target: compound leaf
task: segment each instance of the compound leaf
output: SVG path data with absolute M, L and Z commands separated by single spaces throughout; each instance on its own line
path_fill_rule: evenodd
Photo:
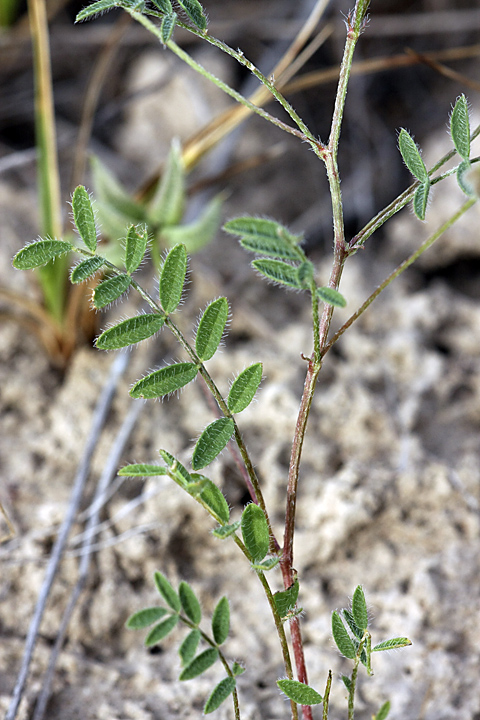
M 241 523 L 241 529 L 243 538 L 245 545 L 253 560 L 256 562 L 263 560 L 267 553 L 269 548 L 269 533 L 268 524 L 263 510 L 257 504 L 251 503 L 247 505 L 242 514 Z
M 277 680 L 277 684 L 283 693 L 297 704 L 310 706 L 322 703 L 323 699 L 319 693 L 311 687 L 305 684 L 295 680 L 285 679 Z
M 161 572 L 157 571 L 154 574 L 154 581 L 157 589 L 167 604 L 177 613 L 180 611 L 181 607 L 179 596 L 165 576 Z
M 302 289 L 298 277 L 297 268 L 285 262 L 279 260 L 263 259 L 257 259 L 252 262 L 252 267 L 269 280 L 273 282 L 281 284 L 298 289 Z
M 179 677 L 181 681 L 195 678 L 204 672 L 214 664 L 218 657 L 218 651 L 213 648 L 209 648 L 198 655 L 184 668 Z
M 126 627 L 129 629 L 143 629 L 151 625 L 164 616 L 169 613 L 165 608 L 159 607 L 149 607 L 141 610 L 131 615 L 126 622 Z
M 426 167 L 415 142 L 406 130 L 402 128 L 399 135 L 399 149 L 406 165 L 409 170 L 420 182 L 424 182 L 428 180 L 428 173 Z
M 302 261 L 305 253 L 297 246 L 303 238 L 291 234 L 284 226 L 273 220 L 249 217 L 239 217 L 227 222 L 224 226 L 224 231 L 241 237 L 240 244 L 247 250 L 262 255 L 279 258 Z
M 160 281 L 160 299 L 162 307 L 166 313 L 170 313 L 177 309 L 180 302 L 183 290 L 185 280 L 187 265 L 187 254 L 185 245 L 179 243 L 171 249 L 166 258 L 163 266 Z
M 204 707 L 204 715 L 209 714 L 217 709 L 229 696 L 235 688 L 236 682 L 234 677 L 227 677 L 220 681 L 216 686 L 209 697 Z
M 244 410 L 250 404 L 254 397 L 261 382 L 263 369 L 262 363 L 255 363 L 248 367 L 240 373 L 232 384 L 228 397 L 227 403 L 229 410 L 233 413 L 238 413 Z
M 89 195 L 84 186 L 78 186 L 74 191 L 72 197 L 72 205 L 74 222 L 81 238 L 86 246 L 91 252 L 95 252 L 97 244 L 97 236 L 94 213 L 91 201 Z
M 139 226 L 131 225 L 127 232 L 125 251 L 125 265 L 128 275 L 136 271 L 143 259 L 146 251 L 148 240 L 148 231 L 146 226 Z
M 355 589 L 352 601 L 352 613 L 356 626 L 363 632 L 368 628 L 368 615 L 367 606 L 363 589 L 359 584 Z
M 217 520 L 223 523 L 228 523 L 230 516 L 230 510 L 226 498 L 217 486 L 210 480 L 207 477 L 200 494 L 201 499 L 215 515 Z
M 13 266 L 18 269 L 23 270 L 36 268 L 46 264 L 51 260 L 58 256 L 69 252 L 75 249 L 73 245 L 65 241 L 47 239 L 34 242 L 27 245 L 16 254 L 13 260 Z
M 419 219 L 423 221 L 425 217 L 429 194 L 431 185 L 429 180 L 425 181 L 425 182 L 419 185 L 415 192 L 413 202 L 413 208 L 416 215 Z
M 140 463 L 142 464 L 132 464 L 122 467 L 117 474 L 123 477 L 144 477 L 164 475 L 168 473 L 165 467 L 157 465 Z
M 328 287 L 317 287 L 316 293 L 320 300 L 327 304 L 337 307 L 345 307 L 347 303 L 343 295 L 338 291 L 333 288 Z
M 457 100 L 451 115 L 450 122 L 450 127 L 451 135 L 456 149 L 461 158 L 468 161 L 470 156 L 470 127 L 468 107 L 467 101 L 463 93 Z
M 70 279 L 73 284 L 78 284 L 90 278 L 105 264 L 105 260 L 103 257 L 96 255 L 96 256 L 85 259 L 74 267 L 71 272 Z
M 386 650 L 397 649 L 411 645 L 412 643 L 408 638 L 404 637 L 399 637 L 397 638 L 393 638 L 382 642 L 376 645 L 372 648 L 372 652 L 384 651 Z
M 197 355 L 202 362 L 208 360 L 213 356 L 217 349 L 222 337 L 228 317 L 229 309 L 228 302 L 225 297 L 221 297 L 210 303 L 205 310 L 200 320 L 196 335 L 195 346 Z
M 200 630 L 197 627 L 188 634 L 180 646 L 178 652 L 181 658 L 182 666 L 188 665 L 195 655 L 201 636 Z
M 332 614 L 332 631 L 333 637 L 341 654 L 348 659 L 352 659 L 355 657 L 356 651 L 355 647 L 346 629 L 340 616 L 336 610 Z
M 152 399 L 164 396 L 176 391 L 183 387 L 193 380 L 196 376 L 199 368 L 197 364 L 185 362 L 167 366 L 148 375 L 137 382 L 130 391 L 130 395 L 134 398 Z
M 145 647 L 151 647 L 157 644 L 162 640 L 174 629 L 177 624 L 179 619 L 178 615 L 174 614 L 165 619 L 165 620 L 154 626 L 145 639 Z
M 175 139 L 171 146 L 163 174 L 150 203 L 148 210 L 150 222 L 161 228 L 172 225 L 177 225 L 180 221 L 184 212 L 185 196 L 185 174 L 180 145 Z M 176 14 L 171 12 L 162 19 L 162 40 L 164 44 L 169 40 L 175 24 Z
M 202 31 L 206 29 L 207 23 L 205 15 L 202 7 L 198 0 L 177 0 L 195 26 L 202 30 Z
M 131 278 L 125 274 L 120 274 L 109 278 L 100 283 L 95 289 L 93 295 L 93 304 L 96 309 L 100 309 L 108 305 L 116 300 L 127 291 L 131 283 Z
M 184 611 L 188 618 L 196 625 L 200 624 L 202 613 L 199 601 L 190 585 L 186 581 L 181 581 L 179 587 L 179 595 L 181 604 Z
M 234 420 L 224 417 L 216 420 L 209 425 L 202 433 L 195 446 L 192 459 L 192 466 L 194 470 L 200 469 L 211 463 L 225 447 L 234 432 Z
M 107 350 L 116 349 L 132 345 L 148 338 L 152 336 L 160 330 L 165 320 L 165 316 L 155 313 L 140 315 L 127 319 L 116 325 L 104 331 L 97 339 L 95 344 L 97 348 Z
M 225 596 L 220 599 L 215 608 L 212 618 L 212 631 L 215 642 L 219 645 L 223 644 L 228 637 L 230 626 L 230 612 L 228 599 Z

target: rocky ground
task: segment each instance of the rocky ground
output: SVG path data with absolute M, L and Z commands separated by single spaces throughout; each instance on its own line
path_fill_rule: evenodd
M 322 693 L 329 668 L 334 672 L 330 718 L 346 717 L 345 691 L 339 678 L 348 668 L 335 649 L 330 630 L 331 611 L 347 605 L 356 585 L 362 584 L 369 602 L 374 643 L 392 636 L 409 636 L 412 647 L 374 657 L 374 678 L 360 677 L 357 717 L 367 719 L 389 698 L 392 720 L 478 720 L 480 716 L 479 672 L 480 542 L 480 311 L 478 283 L 480 210 L 476 205 L 417 265 L 393 284 L 327 355 L 311 414 L 301 475 L 295 553 L 310 683 Z M 199 717 L 206 698 L 223 673 L 215 667 L 196 681 L 178 683 L 180 629 L 151 652 L 142 647 L 142 634 L 124 629 L 129 613 L 157 602 L 151 575 L 158 568 L 175 583 L 185 578 L 201 597 L 207 622 L 220 596 L 229 596 L 233 629 L 224 652 L 248 668 L 238 681 L 243 720 L 279 720 L 290 715 L 274 681 L 283 675 L 280 650 L 258 579 L 242 560 L 232 542 L 215 540 L 202 510 L 169 481 L 154 479 L 114 483 L 96 532 L 87 583 L 77 605 L 57 665 L 46 715 L 50 720 L 185 720 Z M 87 347 L 78 348 L 64 372 L 52 366 L 35 336 L 13 321 L 0 325 L 1 418 L 0 423 L 1 502 L 15 527 L 15 537 L 0 547 L 0 709 L 6 713 L 21 661 L 26 635 L 57 532 L 65 514 L 96 406 L 116 358 Z M 233 316 L 223 350 L 208 363 L 209 370 L 224 393 L 235 374 L 252 362 L 263 361 L 264 379 L 256 400 L 240 417 L 240 425 L 260 477 L 277 536 L 281 539 L 290 446 L 306 366 L 300 355 L 311 352 L 308 304 L 302 296 L 269 287 L 250 271 L 247 257 L 221 232 L 211 245 L 192 259 L 189 292 L 179 319 L 186 332 L 209 299 L 226 293 Z M 275 216 L 295 226 L 305 224 L 310 255 L 318 262 L 321 277 L 328 277 L 330 238 L 320 195 L 326 191 L 311 153 L 254 122 L 229 151 L 231 160 L 250 156 L 277 142 L 284 143 L 272 162 L 229 181 L 225 217 L 241 212 Z M 81 536 L 95 486 L 122 423 L 133 403 L 127 387 L 147 370 L 181 354 L 163 334 L 131 354 L 94 454 L 89 483 L 45 612 L 27 688 L 17 718 L 32 718 L 53 644 L 79 569 Z M 438 186 L 423 225 L 406 209 L 347 264 L 341 288 L 349 304 L 334 320 L 337 328 L 385 276 L 464 201 L 453 178 Z M 167 112 L 176 98 L 195 105 L 184 111 L 185 127 L 176 129 L 187 137 L 200 123 L 194 112 L 217 113 L 221 102 L 197 89 L 193 102 L 180 73 L 156 96 L 139 97 L 116 126 L 109 152 L 126 178 L 154 170 L 148 148 L 169 140 Z M 157 449 L 166 448 L 188 465 L 194 440 L 212 417 L 197 382 L 175 399 L 143 404 L 119 463 L 158 460 Z M 27 295 L 35 292 L 30 275 L 10 270 L 10 258 L 23 242 L 37 236 L 30 169 L 0 177 L 1 285 Z M 212 466 L 210 476 L 223 490 L 237 519 L 246 503 L 245 488 L 230 456 L 225 452 Z M 139 78 L 155 82 L 171 73 L 164 60 L 149 48 L 132 63 L 126 81 L 130 93 L 138 92 Z M 361 186 L 346 178 L 347 221 L 361 223 L 361 204 L 375 203 L 379 195 L 364 179 L 373 175 L 369 165 L 360 167 Z M 449 149 L 443 128 L 424 143 L 427 165 Z M 99 318 L 101 326 L 127 313 L 119 305 Z M 227 702 L 215 715 L 223 720 L 234 716 Z M 442 92 L 452 100 L 465 88 L 453 85 Z M 395 120 L 414 131 L 415 116 Z M 278 572 L 272 571 L 272 585 L 281 587 Z

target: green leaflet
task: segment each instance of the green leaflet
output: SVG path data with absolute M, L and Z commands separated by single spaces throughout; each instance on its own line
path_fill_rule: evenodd
M 244 673 L 245 671 L 245 667 L 241 665 L 237 662 L 235 661 L 232 666 L 232 672 L 234 676 L 238 676 Z
M 224 539 L 234 534 L 240 527 L 241 522 L 237 520 L 236 522 L 228 525 L 218 527 L 213 529 L 212 534 L 219 539 Z
M 120 218 L 123 231 L 128 222 L 138 223 L 145 221 L 145 211 L 142 205 L 136 203 L 108 169 L 103 164 L 98 157 L 94 156 L 91 163 L 93 178 L 93 182 L 98 209 L 105 207 L 108 214 L 113 214 Z M 103 216 L 99 219 L 103 222 Z
M 247 549 L 253 560 L 256 562 L 263 560 L 267 553 L 269 548 L 269 533 L 267 521 L 263 511 L 258 505 L 251 503 L 247 505 L 242 514 L 241 523 L 241 529 L 244 542 Z
M 178 483 L 182 488 L 194 484 L 194 481 L 186 469 L 176 458 L 166 451 L 161 448 L 158 452 L 168 467 L 168 473 L 173 480 Z
M 230 626 L 230 612 L 228 599 L 225 596 L 220 599 L 215 608 L 212 618 L 212 631 L 215 642 L 219 645 L 223 644 L 228 637 Z
M 406 165 L 409 170 L 420 182 L 424 182 L 428 180 L 428 173 L 417 146 L 413 139 L 406 130 L 402 128 L 399 135 L 399 150 Z
M 154 574 L 154 581 L 157 589 L 167 604 L 177 613 L 181 610 L 181 603 L 178 595 L 166 577 L 161 572 L 157 571 Z
M 173 247 L 168 254 L 163 265 L 160 281 L 160 300 L 162 307 L 167 314 L 176 310 L 180 302 L 183 290 L 185 280 L 187 265 L 187 255 L 185 245 L 179 244 Z
M 212 666 L 218 658 L 218 652 L 215 648 L 210 648 L 197 655 L 184 669 L 178 678 L 182 681 L 192 679 L 200 675 Z
M 152 0 L 153 4 L 160 10 L 158 11 L 168 14 L 172 13 L 172 5 L 170 0 Z
M 267 572 L 275 568 L 279 563 L 281 559 L 277 556 L 271 556 L 260 562 L 252 562 L 251 566 L 253 570 L 263 572 Z
M 70 279 L 73 284 L 77 284 L 83 282 L 93 276 L 105 263 L 105 260 L 102 256 L 96 256 L 88 258 L 75 266 L 71 272 Z
M 123 477 L 144 477 L 164 475 L 167 474 L 167 468 L 158 465 L 148 464 L 144 464 L 132 464 L 122 467 L 117 474 Z
M 206 478 L 200 494 L 200 497 L 203 502 L 212 512 L 218 521 L 227 524 L 230 517 L 230 510 L 226 498 L 216 485 L 212 481 Z
M 202 433 L 195 446 L 192 459 L 192 466 L 194 470 L 198 470 L 206 466 L 212 462 L 225 447 L 234 432 L 234 420 L 224 417 L 218 419 L 210 424 Z
M 348 692 L 350 692 L 351 686 L 351 681 L 349 677 L 348 676 L 342 675 L 342 677 L 341 678 Z
M 216 234 L 220 225 L 221 211 L 223 196 L 219 195 L 211 200 L 206 206 L 199 217 L 191 223 L 184 225 L 178 225 L 165 227 L 162 231 L 162 238 L 167 245 L 173 245 L 177 243 L 183 243 L 187 248 L 188 252 L 196 252 L 207 244 L 212 241 Z
M 192 22 L 197 27 L 202 31 L 206 29 L 207 24 L 205 15 L 202 7 L 198 0 L 177 0 L 180 6 L 181 5 Z
M 204 707 L 204 715 L 209 714 L 214 711 L 226 700 L 236 687 L 236 682 L 234 677 L 227 677 L 220 681 L 216 686 L 209 697 Z
M 131 280 L 129 276 L 125 274 L 120 274 L 109 278 L 100 283 L 95 289 L 93 295 L 93 304 L 96 309 L 100 309 L 108 305 L 116 300 L 127 291 L 131 284 Z
M 367 606 L 363 589 L 360 585 L 356 587 L 352 600 L 352 613 L 356 626 L 364 633 L 368 626 L 368 615 Z
M 164 323 L 165 317 L 156 313 L 150 313 L 127 319 L 116 325 L 104 331 L 97 339 L 95 344 L 97 348 L 107 350 L 116 349 L 132 345 L 148 338 L 152 336 L 160 330 Z
M 348 659 L 352 659 L 355 657 L 356 651 L 355 647 L 346 629 L 340 616 L 337 611 L 332 613 L 332 631 L 333 637 L 341 654 Z
M 138 226 L 130 225 L 127 233 L 125 249 L 125 267 L 128 274 L 130 274 L 136 271 L 143 259 L 146 251 L 148 240 L 148 233 L 146 225 Z
M 310 706 L 322 703 L 323 699 L 319 693 L 311 687 L 305 684 L 295 680 L 285 679 L 277 680 L 277 684 L 282 691 L 288 698 L 301 705 L 306 705 Z
M 200 630 L 195 628 L 188 634 L 180 646 L 178 651 L 183 667 L 189 664 L 195 655 L 201 636 Z
M 399 637 L 397 638 L 393 638 L 382 642 L 376 645 L 372 648 L 372 652 L 376 651 L 375 652 L 387 650 L 396 649 L 412 645 L 412 642 L 408 638 L 404 637 Z
M 467 101 L 463 93 L 457 100 L 451 115 L 450 122 L 450 129 L 452 138 L 456 149 L 461 158 L 468 161 L 470 156 L 470 125 L 468 107 Z
M 200 624 L 202 613 L 199 601 L 190 585 L 186 581 L 181 581 L 179 587 L 179 596 L 182 607 L 187 617 L 196 625 Z
M 200 320 L 196 335 L 195 344 L 196 352 L 199 358 L 203 362 L 209 360 L 215 353 L 221 340 L 228 317 L 229 309 L 228 302 L 225 297 L 221 297 L 210 303 L 205 310 Z
M 476 192 L 475 185 L 472 181 L 473 178 L 471 174 L 473 172 L 471 164 L 469 160 L 463 160 L 458 166 L 456 175 L 458 184 L 460 188 L 463 192 L 469 196 L 475 196 Z
M 327 287 L 317 287 L 316 292 L 317 295 L 324 303 L 332 305 L 336 307 L 345 307 L 347 303 L 343 295 L 338 291 L 333 288 Z
M 359 640 L 361 640 L 363 636 L 363 632 L 360 628 L 356 623 L 352 613 L 348 609 L 343 609 L 342 614 L 350 629 L 355 637 Z
M 87 19 L 95 15 L 104 13 L 113 8 L 118 7 L 121 3 L 117 0 L 99 0 L 86 7 L 77 14 L 75 21 L 77 23 Z
M 165 620 L 154 626 L 145 639 L 145 647 L 151 647 L 157 644 L 169 634 L 174 629 L 177 624 L 179 619 L 178 615 L 174 614 L 169 616 Z
M 178 224 L 183 216 L 185 201 L 185 174 L 180 143 L 175 140 L 171 146 L 162 177 L 149 204 L 148 213 L 151 224 L 161 228 Z M 164 44 L 168 41 L 175 24 L 176 14 L 171 12 L 162 19 L 162 37 Z
M 72 197 L 72 202 L 73 216 L 76 227 L 82 240 L 86 246 L 91 252 L 95 252 L 97 244 L 97 235 L 95 222 L 95 218 L 91 201 L 89 195 L 84 186 L 78 186 L 74 191 Z
M 285 262 L 279 260 L 261 259 L 257 259 L 252 262 L 252 267 L 269 280 L 278 283 L 297 289 L 302 289 L 298 279 L 297 267 L 295 267 Z
M 275 605 L 280 618 L 284 619 L 295 606 L 297 601 L 299 590 L 299 584 L 298 579 L 295 579 L 294 583 L 287 589 L 283 591 L 279 591 L 274 594 Z
M 387 717 L 390 711 L 390 702 L 386 701 L 381 707 L 378 712 L 375 716 L 373 716 L 372 720 L 386 720 Z
M 171 38 L 176 24 L 177 16 L 176 12 L 171 14 L 166 14 L 162 19 L 160 29 L 161 41 L 163 44 L 165 46 Z
M 151 625 L 169 613 L 165 608 L 159 607 L 149 607 L 141 610 L 131 615 L 126 622 L 126 627 L 129 629 L 143 629 Z
M 227 222 L 224 226 L 224 231 L 241 237 L 240 243 L 245 249 L 258 254 L 272 257 L 301 261 L 305 260 L 305 255 L 298 245 L 302 240 L 301 236 L 292 235 L 284 226 L 273 220 L 249 217 L 239 217 Z
M 46 264 L 51 260 L 58 256 L 69 252 L 75 249 L 73 245 L 64 241 L 47 239 L 34 242 L 27 245 L 16 254 L 13 260 L 13 266 L 17 269 L 24 270 L 36 268 Z
M 419 185 L 415 192 L 413 202 L 413 208 L 416 215 L 419 219 L 423 221 L 425 217 L 429 194 L 431 185 L 429 180 L 425 181 L 425 182 Z
M 131 388 L 130 393 L 131 397 L 136 398 L 151 399 L 161 397 L 169 394 L 183 387 L 193 380 L 196 376 L 199 368 L 197 364 L 185 362 L 167 366 L 148 375 L 139 381 Z
M 263 367 L 262 363 L 255 363 L 248 367 L 240 373 L 232 384 L 228 397 L 227 403 L 229 410 L 233 413 L 238 413 L 244 410 L 252 401 L 260 384 L 262 377 Z

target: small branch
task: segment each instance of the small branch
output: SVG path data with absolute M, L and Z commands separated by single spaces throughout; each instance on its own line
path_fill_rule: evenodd
M 478 198 L 470 198 L 436 231 L 420 245 L 420 247 L 398 266 L 376 289 L 358 309 L 344 324 L 324 347 L 322 353 L 322 359 L 331 348 L 350 326 L 357 320 L 388 285 L 409 267 L 447 230 L 471 207 L 475 204 Z

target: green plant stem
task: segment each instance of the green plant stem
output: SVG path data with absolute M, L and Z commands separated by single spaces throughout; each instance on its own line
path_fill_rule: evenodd
M 306 137 L 304 132 L 290 126 L 253 103 L 204 68 L 201 64 L 196 62 L 193 58 L 176 44 L 173 40 L 169 40 L 166 45 L 172 52 L 189 66 L 201 75 L 210 81 L 240 104 L 245 106 L 282 130 L 303 140 L 311 139 L 315 143 L 317 142 L 309 132 L 310 139 Z M 160 29 L 146 17 L 137 11 L 125 8 L 133 18 L 158 38 L 162 42 Z M 196 33 L 192 28 L 185 26 L 192 32 L 199 35 L 202 38 L 211 42 L 212 38 L 202 33 Z M 247 59 L 243 58 L 243 64 L 249 67 Z M 224 45 L 218 41 L 217 47 Z M 241 55 L 237 52 L 238 57 L 239 63 Z
M 219 645 L 208 635 L 203 631 L 194 623 L 186 617 L 180 614 L 178 616 L 180 621 L 193 630 L 194 629 L 198 629 L 203 640 L 211 647 L 217 650 L 219 658 L 226 672 L 229 677 L 235 677 L 230 667 L 226 658 L 221 650 Z M 233 704 L 234 706 L 235 720 L 240 720 L 240 711 L 237 688 L 235 687 L 232 693 Z
M 45 0 L 28 0 L 28 11 L 32 36 L 35 88 L 35 121 L 38 162 L 38 180 L 41 214 L 42 235 L 54 238 L 62 234 L 60 187 L 57 152 L 53 95 L 48 28 Z M 66 270 L 69 258 L 60 258 L 38 270 L 47 309 L 56 322 L 60 325 L 63 319 L 65 292 Z
M 470 198 L 444 223 L 420 245 L 418 249 L 405 260 L 389 275 L 351 316 L 333 336 L 329 342 L 323 347 L 322 354 L 322 358 L 324 356 L 351 325 L 357 320 L 388 285 L 402 273 L 411 265 L 446 231 L 464 214 L 475 204 L 478 198 Z
M 360 641 L 355 657 L 353 661 L 354 663 L 351 678 L 348 699 L 348 720 L 354 720 L 354 707 L 357 677 L 360 660 L 363 649 L 370 636 L 370 632 L 365 631 L 364 635 Z

